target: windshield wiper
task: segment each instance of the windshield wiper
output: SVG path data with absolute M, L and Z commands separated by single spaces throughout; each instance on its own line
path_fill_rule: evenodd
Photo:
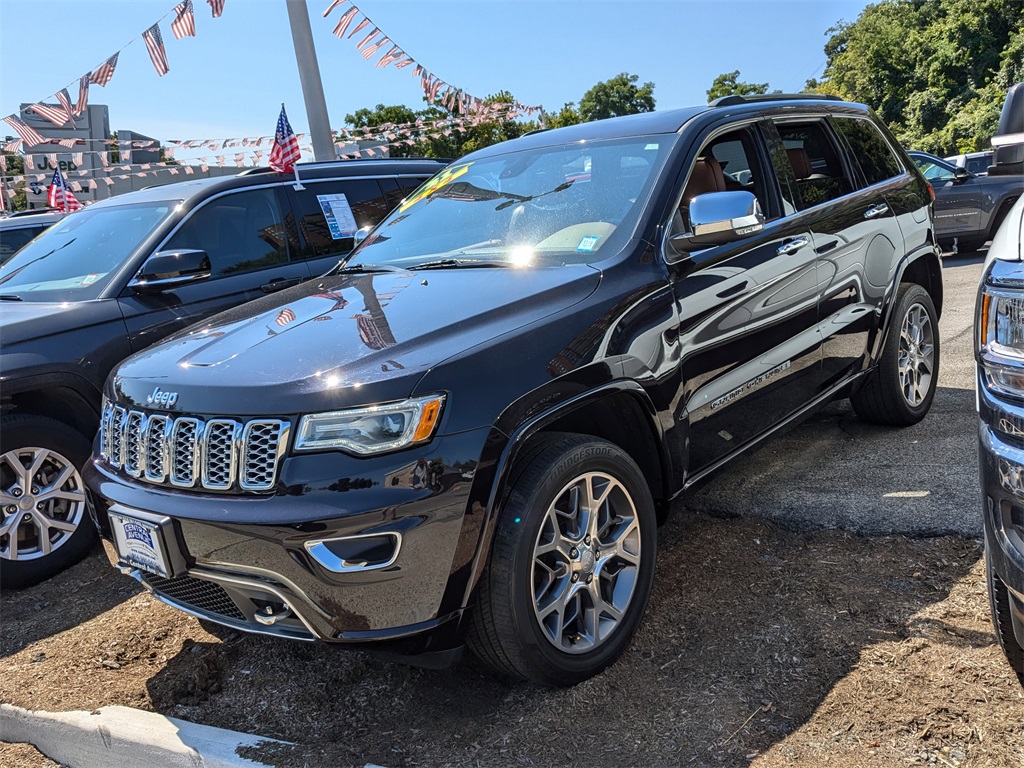
M 500 261 L 484 261 L 468 259 L 444 258 L 419 264 L 408 268 L 412 271 L 430 269 L 464 268 L 483 267 L 510 267 L 509 263 Z
M 18 295 L 14 294 L 0 294 L 0 300 L 7 301 L 23 301 L 22 297 Z
M 389 265 L 379 264 L 374 264 L 366 265 L 360 263 L 356 264 L 348 264 L 337 267 L 336 274 L 347 273 L 367 273 L 390 272 L 407 272 L 408 270 L 403 269 Z

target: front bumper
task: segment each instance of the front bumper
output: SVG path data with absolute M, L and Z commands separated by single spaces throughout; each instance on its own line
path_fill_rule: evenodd
M 994 398 L 979 381 L 979 403 L 981 418 L 979 433 L 979 462 L 986 546 L 995 572 L 1008 588 L 1014 633 L 1018 642 L 1024 647 L 1024 408 Z
M 123 562 L 109 542 L 107 551 L 115 565 L 138 580 L 164 602 L 203 618 L 242 630 L 296 639 L 375 644 L 405 655 L 447 650 L 461 643 L 461 619 L 465 606 L 467 563 L 475 555 L 482 509 L 471 501 L 476 466 L 489 430 L 484 429 L 437 438 L 424 449 L 359 460 L 337 452 L 292 456 L 283 463 L 276 493 L 262 496 L 201 493 L 151 486 L 117 473 L 95 456 L 83 471 L 96 521 L 103 537 L 111 541 L 110 511 L 163 522 L 171 571 L 166 579 Z M 333 559 L 316 542 L 366 540 L 393 543 L 394 551 L 375 558 Z

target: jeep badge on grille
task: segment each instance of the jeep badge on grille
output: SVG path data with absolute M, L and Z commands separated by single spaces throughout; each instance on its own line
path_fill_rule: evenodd
M 164 407 L 168 407 L 172 406 L 177 402 L 178 396 L 178 392 L 162 391 L 158 385 L 154 390 L 147 398 L 147 403 Z

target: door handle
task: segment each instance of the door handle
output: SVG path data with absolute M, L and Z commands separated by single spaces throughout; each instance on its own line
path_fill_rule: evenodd
M 864 212 L 864 219 L 873 219 L 889 211 L 888 204 L 883 203 L 873 206 Z
M 273 279 L 267 283 L 261 285 L 260 288 L 264 293 L 272 293 L 278 291 L 297 285 L 303 281 L 303 278 L 297 277 L 293 278 L 277 278 Z
M 786 242 L 776 250 L 778 254 L 784 256 L 792 255 L 809 244 L 809 239 L 803 235 L 792 239 Z

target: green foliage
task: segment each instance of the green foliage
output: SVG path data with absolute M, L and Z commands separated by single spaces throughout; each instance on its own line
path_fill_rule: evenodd
M 654 111 L 655 107 L 655 100 L 653 95 L 654 83 L 648 82 L 639 87 L 636 84 L 638 76 L 623 72 L 608 80 L 596 84 L 584 94 L 579 103 L 580 122 L 584 122 L 631 114 Z
M 941 155 L 985 149 L 997 127 L 999 112 L 1008 86 L 1024 80 L 1024 0 L 882 0 L 867 7 L 854 23 L 841 21 L 829 30 L 825 51 L 828 61 L 821 81 L 809 81 L 807 85 L 816 92 L 831 93 L 872 106 L 905 146 L 927 150 Z
M 9 203 L 12 210 L 22 210 L 27 207 L 26 190 L 26 184 L 24 181 L 15 186 L 8 181 L 4 181 L 5 189 L 16 188 L 16 193 L 13 199 L 5 197 L 5 205 Z M 24 156 L 16 154 L 5 154 L 7 169 L 2 174 L 7 177 L 24 175 Z
M 747 83 L 738 81 L 740 70 L 721 74 L 716 77 L 707 93 L 708 101 L 731 95 L 767 94 L 769 83 Z
M 574 102 L 567 102 L 563 106 L 556 114 L 545 115 L 546 121 L 547 128 L 556 128 L 565 127 L 578 124 L 584 121 Z

